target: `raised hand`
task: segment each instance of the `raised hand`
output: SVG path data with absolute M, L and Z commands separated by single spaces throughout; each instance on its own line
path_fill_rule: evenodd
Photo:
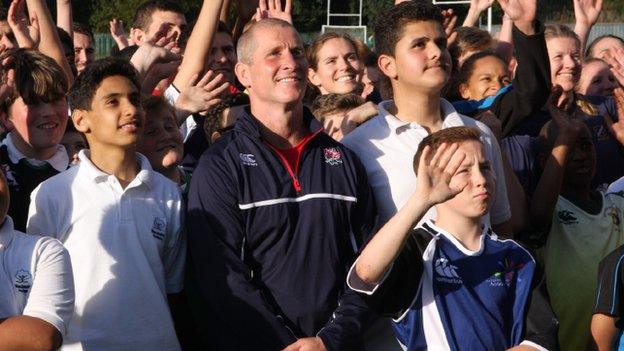
M 604 60 L 610 65 L 610 69 L 621 86 L 624 86 L 624 49 L 617 49 L 613 48 L 605 53 Z
M 0 83 L 0 101 L 4 101 L 8 97 L 13 94 L 13 91 L 15 87 L 15 70 L 11 69 L 5 70 L 11 63 L 14 57 L 8 56 L 0 62 L 0 71 L 3 72 L 6 70 L 6 74 L 3 79 Z M 0 45 L 0 55 L 6 50 L 6 45 Z
M 281 351 L 326 351 L 326 348 L 322 340 L 318 337 L 309 337 L 307 338 L 303 338 L 298 340 Z
M 292 18 L 292 0 L 286 0 L 285 2 L 284 9 L 282 9 L 281 0 L 259 0 L 258 9 L 257 7 L 256 12 L 253 18 L 257 21 L 266 18 L 272 18 L 281 19 L 291 24 L 293 23 Z
M 512 21 L 517 22 L 526 22 L 531 23 L 535 20 L 536 16 L 537 6 L 537 0 L 497 0 L 504 12 L 509 16 Z
M 617 121 L 614 123 L 610 115 L 605 115 L 603 116 L 606 126 L 608 130 L 620 143 L 620 144 L 624 145 L 624 89 L 621 87 L 619 87 L 614 90 L 613 95 L 617 110 Z
M 466 157 L 465 153 L 458 150 L 459 144 L 442 144 L 432 156 L 432 150 L 428 145 L 424 148 L 419 160 L 417 182 L 415 195 L 427 201 L 431 206 L 444 202 L 452 198 L 463 190 L 466 186 L 467 182 L 451 185 L 451 179 L 461 165 Z
M 568 101 L 562 101 L 563 89 L 558 84 L 552 88 L 551 93 L 546 103 L 546 107 L 550 114 L 551 118 L 558 128 L 557 141 L 562 144 L 572 146 L 580 134 L 582 127 L 581 123 L 568 112 L 571 109 L 567 108 Z
M 591 27 L 596 23 L 601 12 L 603 3 L 603 0 L 573 0 L 575 17 L 577 24 L 579 24 Z
M 209 71 L 196 83 L 198 75 L 193 76 L 188 86 L 182 87 L 178 87 L 181 93 L 175 104 L 176 109 L 180 111 L 183 118 L 191 114 L 206 111 L 212 106 L 221 101 L 222 94 L 227 91 L 230 85 L 224 78 L 222 74 L 214 75 L 213 71 Z
M 473 10 L 479 13 L 481 13 L 493 5 L 494 0 L 470 0 L 470 7 L 469 11 Z
M 40 34 L 38 19 L 34 12 L 33 16 L 29 19 L 27 15 L 25 5 L 26 5 L 25 0 L 13 0 L 10 5 L 7 17 L 7 21 L 13 32 L 20 48 L 36 48 L 39 42 Z
M 447 45 L 451 44 L 457 39 L 457 34 L 454 30 L 456 26 L 458 17 L 454 14 L 453 10 L 449 8 L 449 9 L 442 11 L 443 21 L 443 27 L 445 31 L 447 38 Z
M 112 19 L 109 23 L 109 27 L 110 33 L 113 38 L 118 46 L 119 50 L 122 50 L 130 45 L 129 41 L 124 29 L 124 25 L 122 20 Z

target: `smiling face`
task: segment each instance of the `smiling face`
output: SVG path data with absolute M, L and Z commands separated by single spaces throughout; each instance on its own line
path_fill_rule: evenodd
M 467 83 L 460 84 L 459 90 L 462 97 L 468 100 L 480 100 L 490 96 L 494 96 L 502 88 L 511 84 L 511 77 L 505 63 L 495 56 L 486 56 L 475 61 L 472 73 Z
M 235 81 L 234 67 L 237 61 L 236 53 L 231 36 L 227 33 L 223 32 L 216 32 L 207 60 L 206 66 L 208 70 L 212 70 L 215 75 L 220 73 L 223 74 L 225 80 L 233 84 Z
M 293 27 L 277 25 L 270 26 L 266 25 L 252 29 L 253 52 L 249 63 L 238 62 L 236 66 L 236 73 L 239 80 L 249 91 L 250 101 L 254 104 L 285 105 L 300 104 L 304 95 L 306 82 L 307 63 L 304 53 L 303 43 Z
M 78 73 L 80 73 L 85 69 L 88 64 L 92 63 L 95 59 L 95 51 L 94 44 L 91 39 L 90 36 L 82 33 L 75 32 L 73 37 L 74 49 L 74 60 Z
M 612 95 L 613 91 L 618 85 L 618 84 L 608 64 L 602 61 L 593 61 L 584 64 L 582 70 L 580 79 L 575 92 L 588 96 L 605 96 Z
M 444 31 L 440 23 L 433 21 L 416 21 L 405 25 L 401 38 L 397 43 L 395 48 L 394 57 L 387 55 L 380 55 L 379 65 L 384 74 L 390 78 L 394 89 L 412 91 L 416 90 L 422 93 L 439 93 L 448 81 L 451 67 L 450 55 L 447 48 L 447 39 Z
M 450 215 L 473 219 L 478 219 L 487 213 L 494 198 L 494 177 L 491 165 L 486 156 L 482 142 L 474 140 L 469 140 L 460 143 L 458 150 L 466 154 L 466 158 L 451 179 L 450 186 L 452 188 L 461 186 L 461 184 L 467 184 L 463 190 L 453 198 L 443 203 L 436 206 L 440 217 Z
M 346 38 L 333 38 L 326 41 L 317 53 L 317 66 L 316 70 L 310 68 L 308 71 L 308 78 L 314 85 L 318 87 L 322 94 L 335 93 L 342 94 L 353 93 L 362 89 L 361 81 L 363 65 L 358 57 L 356 49 Z
M 85 134 L 91 150 L 101 146 L 124 148 L 134 147 L 136 143 L 144 121 L 144 113 L 140 103 L 140 94 L 137 88 L 128 78 L 121 76 L 110 76 L 105 78 L 97 89 L 91 103 L 91 110 L 74 110 L 72 118 L 76 129 Z
M 578 41 L 572 38 L 562 37 L 548 39 L 546 42 L 551 70 L 551 80 L 553 85 L 560 85 L 564 92 L 571 92 L 579 81 L 581 68 L 580 59 L 580 50 Z
M 13 141 L 20 152 L 29 157 L 43 157 L 45 160 L 53 155 L 64 134 L 68 119 L 68 110 L 67 103 L 65 98 L 49 103 L 26 104 L 19 96 L 9 108 L 8 118 L 9 126 L 14 128 Z
M 146 121 L 145 126 L 139 140 L 137 151 L 146 156 L 154 170 L 159 171 L 176 167 L 180 164 L 183 156 L 183 144 L 182 137 L 176 123 L 175 116 L 172 110 L 166 107 L 159 105 L 155 105 L 159 108 L 150 109 L 146 111 Z

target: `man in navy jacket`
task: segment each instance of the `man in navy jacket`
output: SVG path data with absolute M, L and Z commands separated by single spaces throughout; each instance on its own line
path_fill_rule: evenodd
M 250 104 L 239 117 L 232 131 L 227 133 L 202 156 L 195 171 L 189 192 L 188 229 L 191 252 L 201 294 L 216 312 L 223 330 L 220 347 L 230 350 L 300 350 L 341 350 L 358 349 L 362 330 L 371 315 L 363 301 L 353 292 L 345 291 L 344 284 L 348 268 L 353 261 L 359 248 L 372 232 L 375 215 L 374 202 L 363 166 L 351 151 L 325 134 L 302 102 L 306 81 L 307 65 L 302 41 L 292 24 L 276 19 L 264 19 L 256 24 L 240 38 L 237 49 L 239 61 L 236 67 L 237 77 L 249 92 Z

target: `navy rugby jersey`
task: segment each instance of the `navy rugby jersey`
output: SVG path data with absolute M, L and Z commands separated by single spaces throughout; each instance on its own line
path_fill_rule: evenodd
M 188 220 L 189 244 L 201 292 L 223 323 L 227 350 L 280 350 L 300 337 L 320 336 L 329 350 L 348 350 L 358 344 L 362 328 L 371 313 L 361 297 L 345 287 L 346 274 L 361 245 L 372 231 L 375 217 L 374 202 L 363 166 L 351 151 L 322 132 L 322 127 L 306 109 L 303 121 L 314 135 L 306 144 L 294 170 L 261 138 L 258 121 L 250 115 L 248 106 L 233 128 L 208 149 L 200 159 L 192 178 L 188 204 Z
M 488 227 L 483 229 L 480 249 L 474 252 L 467 249 L 455 238 L 429 221 L 413 232 L 385 279 L 373 289 L 360 291 L 377 312 L 393 316 L 395 333 L 400 343 L 408 350 L 504 350 L 522 343 L 546 350 L 557 349 L 557 322 L 550 307 L 541 274 L 537 270 L 536 262 L 529 252 L 512 240 L 499 240 Z M 349 278 L 351 283 L 354 272 L 352 268 Z

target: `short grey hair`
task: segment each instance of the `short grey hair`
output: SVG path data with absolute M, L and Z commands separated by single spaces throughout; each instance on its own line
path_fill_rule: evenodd
M 275 28 L 273 27 L 291 28 L 299 35 L 293 25 L 281 19 L 267 18 L 268 19 L 263 19 L 253 24 L 239 39 L 237 43 L 237 55 L 240 62 L 247 64 L 251 64 L 254 51 L 257 47 L 257 42 L 254 35 L 255 31 L 261 28 Z

